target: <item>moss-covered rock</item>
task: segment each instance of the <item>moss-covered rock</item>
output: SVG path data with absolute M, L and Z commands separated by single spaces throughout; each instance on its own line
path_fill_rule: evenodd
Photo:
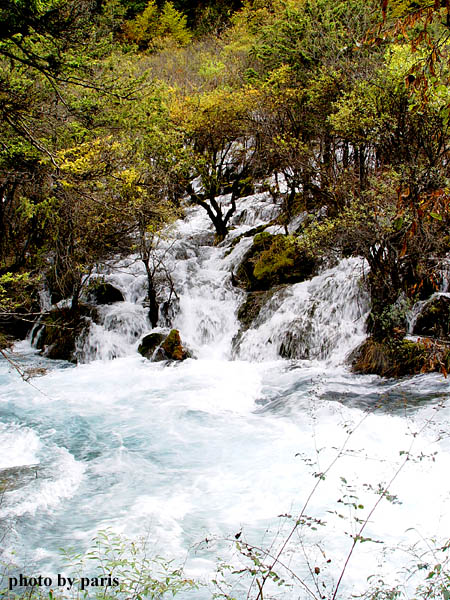
M 190 353 L 183 347 L 180 336 L 179 331 L 175 329 L 172 329 L 162 344 L 161 348 L 164 352 L 169 360 L 175 360 L 180 361 L 184 360 L 189 357 L 190 357 Z
M 313 260 L 297 249 L 291 238 L 280 234 L 274 235 L 265 232 L 255 235 L 253 243 L 235 272 L 233 279 L 236 284 L 249 291 L 267 290 L 274 286 L 285 283 L 294 283 L 305 280 L 312 276 L 316 265 Z
M 427 340 L 414 341 L 407 338 L 378 341 L 373 338 L 368 338 L 352 355 L 351 360 L 354 372 L 364 374 L 375 374 L 388 377 L 396 377 L 421 373 L 439 371 L 448 372 L 450 364 L 450 346 Z
M 182 361 L 192 356 L 190 352 L 182 346 L 180 335 L 178 330 L 174 329 L 167 335 L 159 333 L 153 333 L 145 336 L 139 346 L 138 351 L 144 357 L 156 362 L 166 360 Z
M 450 298 L 446 296 L 438 295 L 425 304 L 424 308 L 416 320 L 413 331 L 414 334 L 422 336 L 437 338 L 443 340 L 450 340 Z
M 97 315 L 95 307 L 83 304 L 80 304 L 76 310 L 69 308 L 54 309 L 42 318 L 41 323 L 42 327 L 38 331 L 36 335 L 36 347 L 42 350 L 42 353 L 49 358 L 65 360 L 76 362 L 75 352 L 77 339 L 88 331 L 90 324 L 90 318 L 96 319 Z

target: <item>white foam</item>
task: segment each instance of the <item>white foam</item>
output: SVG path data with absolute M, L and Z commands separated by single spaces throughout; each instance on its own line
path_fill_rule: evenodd
M 44 470 L 36 471 L 36 478 L 24 486 L 14 490 L 5 492 L 5 501 L 0 510 L 0 517 L 7 518 L 29 515 L 33 516 L 38 512 L 54 509 L 64 500 L 72 497 L 81 481 L 85 468 L 81 463 L 77 462 L 69 452 L 63 448 L 53 447 L 51 463 L 46 465 Z
M 39 438 L 33 430 L 16 424 L 6 424 L 0 423 L 0 446 L 1 450 L 0 457 L 0 469 L 37 464 L 39 463 L 38 453 L 41 446 Z

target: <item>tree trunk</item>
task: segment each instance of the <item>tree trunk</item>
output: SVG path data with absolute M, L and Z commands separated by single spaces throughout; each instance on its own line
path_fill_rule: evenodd
M 148 295 L 150 304 L 149 309 L 149 316 L 152 328 L 156 327 L 159 319 L 159 305 L 156 299 L 156 293 L 153 288 L 149 289 Z
M 153 274 L 150 268 L 149 262 L 149 258 L 145 259 L 142 259 L 143 263 L 144 263 L 147 275 L 148 287 L 149 313 L 149 317 L 152 327 L 152 328 L 156 327 L 159 319 L 159 304 L 157 301 L 156 292 L 154 282 Z

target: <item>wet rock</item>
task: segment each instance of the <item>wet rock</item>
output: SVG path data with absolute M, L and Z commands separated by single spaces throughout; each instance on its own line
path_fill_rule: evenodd
M 416 320 L 413 331 L 415 335 L 430 337 L 448 341 L 450 338 L 450 297 L 439 295 L 434 298 L 425 305 L 422 311 Z
M 178 329 L 172 329 L 168 335 L 157 333 L 153 333 L 145 336 L 139 346 L 138 351 L 144 357 L 156 362 L 166 360 L 182 361 L 193 356 L 182 344 Z
M 96 308 L 92 306 L 84 304 L 80 304 L 76 310 L 69 308 L 54 309 L 42 318 L 41 323 L 42 327 L 36 332 L 36 347 L 42 350 L 42 354 L 51 359 L 58 359 L 76 362 L 75 352 L 77 339 L 81 336 L 85 335 L 89 329 L 92 320 L 96 320 L 98 317 Z
M 281 288 L 277 287 L 270 290 L 262 291 L 249 292 L 243 304 L 239 308 L 237 316 L 241 324 L 241 331 L 245 331 L 250 328 L 258 316 L 262 308 L 272 296 L 272 295 Z
M 161 348 L 169 360 L 174 360 L 181 361 L 186 359 L 190 357 L 190 353 L 183 347 L 180 336 L 179 331 L 175 329 L 172 329 L 162 344 Z
M 40 467 L 39 465 L 23 465 L 25 466 L 20 466 L 0 469 L 0 494 L 22 488 L 32 481 L 39 477 Z
M 304 340 L 304 336 L 301 331 L 293 329 L 285 332 L 280 345 L 278 353 L 282 358 L 291 359 L 297 359 L 308 360 L 312 358 L 318 358 L 315 356 L 310 356 L 315 354 Z M 308 336 L 305 337 L 308 341 Z
M 276 285 L 287 283 L 294 283 L 306 280 L 312 276 L 316 266 L 313 260 L 297 250 L 291 239 L 281 234 L 273 235 L 265 232 L 255 235 L 253 243 L 233 275 L 233 283 L 249 291 L 267 290 Z
M 138 352 L 144 357 L 151 360 L 155 351 L 159 348 L 166 337 L 164 334 L 158 333 L 152 333 L 145 336 L 142 340 L 138 348 Z

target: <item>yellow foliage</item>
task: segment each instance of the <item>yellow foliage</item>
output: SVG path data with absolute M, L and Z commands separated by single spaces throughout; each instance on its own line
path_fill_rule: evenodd
M 173 122 L 179 125 L 188 133 L 200 133 L 207 130 L 218 135 L 226 135 L 238 130 L 243 131 L 248 127 L 248 120 L 249 116 L 256 106 L 261 96 L 257 89 L 250 87 L 246 87 L 237 91 L 226 89 L 217 89 L 201 94 L 196 94 L 180 100 L 176 99 L 171 108 L 171 114 Z
M 168 41 L 180 46 L 184 46 L 188 44 L 192 38 L 192 34 L 187 27 L 187 17 L 173 7 L 173 3 L 169 1 L 165 3 L 161 11 L 159 11 L 154 0 L 149 0 L 144 11 L 140 14 L 132 21 L 127 22 L 124 29 L 126 37 L 131 41 L 135 43 L 142 49 L 146 49 L 155 50 L 166 45 Z

